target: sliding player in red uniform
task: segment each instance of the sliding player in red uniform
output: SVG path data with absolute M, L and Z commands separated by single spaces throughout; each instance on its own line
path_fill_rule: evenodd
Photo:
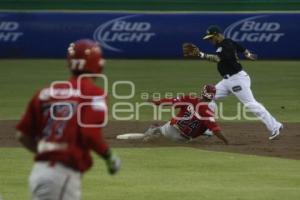
M 110 174 L 114 174 L 120 169 L 120 159 L 112 153 L 108 145 L 103 137 L 101 128 L 105 122 L 107 110 L 106 97 L 104 91 L 93 83 L 93 78 L 87 76 L 90 74 L 100 74 L 103 66 L 103 61 L 101 47 L 96 43 L 90 40 L 80 40 L 70 44 L 68 51 L 68 65 L 72 75 L 68 81 L 60 82 L 53 82 L 51 86 L 46 87 L 36 93 L 29 103 L 25 114 L 17 126 L 19 141 L 29 150 L 35 154 L 35 163 L 32 170 L 29 182 L 33 200 L 56 200 L 60 199 L 69 200 L 79 200 L 81 195 L 81 180 L 82 174 L 88 170 L 92 165 L 91 151 L 93 151 L 104 159 Z
M 156 101 L 154 100 L 150 101 L 157 105 L 172 105 L 176 108 L 180 109 L 177 115 L 164 125 L 159 127 L 154 126 L 149 128 L 144 134 L 145 134 L 144 140 L 148 140 L 157 137 L 161 136 L 161 135 L 174 141 L 183 142 L 187 142 L 192 140 L 210 131 L 220 139 L 226 144 L 228 144 L 228 142 L 221 132 L 221 129 L 215 121 L 213 109 L 210 108 L 209 104 L 214 97 L 216 92 L 215 86 L 211 85 L 205 85 L 201 92 L 201 96 L 199 97 L 185 96 L 181 98 L 167 98 Z

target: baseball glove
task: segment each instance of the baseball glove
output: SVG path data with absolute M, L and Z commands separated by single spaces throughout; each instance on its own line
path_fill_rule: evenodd
M 185 43 L 182 45 L 183 49 L 183 53 L 184 57 L 200 57 L 201 53 L 201 52 L 197 46 L 191 43 Z

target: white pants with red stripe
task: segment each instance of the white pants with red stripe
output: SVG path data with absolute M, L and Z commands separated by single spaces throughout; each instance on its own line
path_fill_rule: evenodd
M 265 124 L 267 128 L 271 133 L 275 130 L 279 128 L 281 125 L 266 109 L 263 105 L 256 101 L 251 90 L 251 81 L 249 75 L 244 71 L 242 71 L 232 76 L 227 79 L 224 79 L 217 84 L 216 87 L 216 93 L 215 100 L 228 96 L 230 94 L 234 94 L 239 100 L 241 102 L 253 113 Z
M 29 180 L 30 189 L 32 196 L 32 200 L 79 200 L 81 195 L 81 173 L 74 170 L 65 166 L 60 164 L 56 164 L 52 166 L 50 166 L 49 162 L 36 162 L 33 167 Z
M 149 139 L 152 138 L 157 138 L 161 136 L 162 136 L 175 142 L 184 142 L 186 143 L 191 141 L 194 139 L 190 138 L 184 137 L 179 129 L 172 125 L 170 121 L 167 122 L 167 123 L 162 126 L 152 127 L 149 128 L 145 133 L 145 138 Z M 212 136 L 212 132 L 210 130 L 206 130 L 204 134 L 203 132 L 203 135 L 208 136 Z
M 190 139 L 183 137 L 180 131 L 172 125 L 171 126 L 170 121 L 160 127 L 159 128 L 160 133 L 165 137 L 172 140 L 172 141 L 179 142 L 184 142 L 186 143 L 191 141 L 194 139 L 190 138 Z M 211 131 L 207 129 L 203 135 L 207 136 L 208 135 L 212 135 L 212 133 Z

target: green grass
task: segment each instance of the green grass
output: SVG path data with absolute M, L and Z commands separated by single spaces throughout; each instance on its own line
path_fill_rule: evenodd
M 123 162 L 123 168 L 119 175 L 112 177 L 106 173 L 103 161 L 97 158 L 94 167 L 86 175 L 83 180 L 83 199 L 94 200 L 102 199 L 109 200 L 117 200 L 121 199 L 136 200 L 146 199 L 157 200 L 221 200 L 296 200 L 300 199 L 300 162 L 296 160 L 283 159 L 204 151 L 188 148 L 157 148 L 153 149 L 143 148 L 135 149 L 116 149 Z M 143 92 L 159 92 L 163 94 L 167 92 L 198 92 L 204 83 L 217 83 L 220 78 L 213 63 L 196 61 L 166 60 L 109 60 L 105 72 L 109 79 L 109 92 L 114 81 L 121 80 L 128 80 L 133 81 L 136 87 L 135 96 L 128 100 L 117 100 L 110 95 L 110 105 L 120 102 L 142 102 L 141 96 Z M 26 103 L 35 91 L 54 80 L 65 80 L 68 76 L 68 71 L 63 60 L 0 60 L 1 71 L 0 76 L 0 119 L 18 119 L 25 108 Z M 299 102 L 300 96 L 300 62 L 294 61 L 260 61 L 258 62 L 244 62 L 245 68 L 252 77 L 252 85 L 256 98 L 266 106 L 279 120 L 300 122 L 300 106 Z M 29 199 L 28 186 L 27 180 L 32 166 L 32 156 L 21 148 L 0 148 L 0 198 L 12 200 Z M 235 111 L 235 105 L 237 101 L 234 97 L 229 97 L 223 101 L 226 115 L 233 115 Z M 151 113 L 145 108 L 142 113 L 142 120 L 150 120 Z M 121 87 L 117 93 L 124 94 L 128 93 L 128 89 Z M 165 119 L 170 118 L 167 113 Z
M 293 200 L 298 200 L 300 197 L 300 173 L 299 175 L 300 162 L 295 160 L 272 158 L 225 153 L 220 153 L 197 150 L 189 148 L 156 148 L 154 149 L 143 148 L 139 149 L 117 149 L 118 154 L 123 158 L 123 167 L 121 172 L 116 176 L 110 176 L 106 173 L 103 161 L 97 158 L 94 167 L 84 176 L 83 183 L 83 199 L 94 200 L 102 199 L 109 200 L 118 200 L 122 199 L 135 200 L 145 199 L 158 200 L 172 199 L 173 200 L 220 200 L 280 200 L 284 199 Z M 24 150 L 19 148 L 1 148 L 0 155 L 1 166 L 0 171 L 1 176 L 0 181 L 0 195 L 5 199 L 14 200 L 29 199 L 29 195 L 27 187 L 27 180 L 32 164 L 31 155 Z
M 130 103 L 142 102 L 141 94 L 145 92 L 153 93 L 158 92 L 163 95 L 167 92 L 171 92 L 175 94 L 177 92 L 199 92 L 203 84 L 208 83 L 216 83 L 221 79 L 217 72 L 215 64 L 201 61 L 165 60 L 108 60 L 105 72 L 109 80 L 109 93 L 111 94 L 112 83 L 119 80 L 129 80 L 135 83 L 135 94 L 134 98 L 127 100 L 117 100 L 110 96 L 110 106 L 117 102 L 132 102 Z M 256 99 L 264 104 L 271 113 L 277 118 L 282 121 L 287 121 L 300 122 L 300 117 L 299 113 L 300 109 L 299 99 L 300 99 L 300 61 L 258 61 L 256 62 L 243 62 L 245 69 L 250 75 L 252 79 L 252 86 Z M 1 71 L 0 78 L 0 93 L 1 97 L 0 102 L 0 119 L 18 119 L 23 111 L 26 104 L 31 95 L 38 89 L 54 80 L 65 80 L 68 76 L 68 72 L 65 60 L 32 60 L 0 60 Z M 236 112 L 236 107 L 237 99 L 233 97 L 229 97 L 224 100 L 225 116 L 233 116 Z M 151 120 L 151 108 L 141 107 L 141 120 Z M 120 86 L 118 90 L 118 94 L 128 94 L 130 89 Z M 170 114 L 165 114 L 163 119 L 168 119 Z

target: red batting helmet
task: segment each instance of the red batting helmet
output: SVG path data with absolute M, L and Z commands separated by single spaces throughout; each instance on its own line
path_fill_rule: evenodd
M 68 48 L 68 52 L 67 56 L 68 60 L 68 65 L 70 69 L 74 74 L 89 73 L 101 73 L 103 68 L 104 60 L 102 57 L 102 50 L 99 44 L 98 43 L 88 39 L 81 39 L 70 44 Z
M 201 92 L 201 96 L 207 99 L 212 100 L 214 99 L 216 93 L 216 89 L 214 85 L 204 85 L 204 86 Z

